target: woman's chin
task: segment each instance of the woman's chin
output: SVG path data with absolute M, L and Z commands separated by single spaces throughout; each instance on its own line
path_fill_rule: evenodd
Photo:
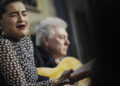
M 14 38 L 16 39 L 20 39 L 27 36 L 27 34 L 19 34 L 19 35 Z
M 22 31 L 20 35 L 22 36 L 20 37 L 24 37 L 27 36 L 28 32 L 29 31 L 24 30 L 26 31 Z

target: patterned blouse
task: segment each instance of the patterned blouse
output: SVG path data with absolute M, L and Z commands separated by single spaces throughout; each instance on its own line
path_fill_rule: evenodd
M 25 37 L 18 41 L 13 39 L 7 38 L 9 37 L 0 36 L 0 86 L 51 86 L 52 82 L 51 80 L 39 82 L 37 82 L 38 78 L 38 76 L 35 65 L 34 66 L 33 50 L 33 46 L 31 40 L 29 38 Z

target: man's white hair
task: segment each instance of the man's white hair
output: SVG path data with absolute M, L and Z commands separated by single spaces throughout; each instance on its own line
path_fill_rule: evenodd
M 43 45 L 43 40 L 41 40 L 45 37 L 52 38 L 54 34 L 54 29 L 53 28 L 59 29 L 57 28 L 61 27 L 65 29 L 67 28 L 67 24 L 63 19 L 56 17 L 49 17 L 45 19 L 46 20 L 41 21 L 39 25 L 37 26 L 36 31 L 36 45 L 39 46 Z

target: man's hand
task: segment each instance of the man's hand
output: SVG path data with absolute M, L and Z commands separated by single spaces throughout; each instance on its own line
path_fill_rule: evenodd
M 71 84 L 71 85 L 79 81 L 80 80 L 90 76 L 93 74 L 91 71 L 87 71 L 78 73 L 73 73 L 73 72 L 72 68 L 71 70 L 64 71 L 60 78 L 53 80 L 53 86 L 62 86 L 66 84 Z
M 60 78 L 53 80 L 53 85 L 51 86 L 62 86 L 66 84 L 69 84 L 71 82 L 70 79 L 71 73 L 73 72 L 72 68 L 71 70 L 64 71 Z
M 73 84 L 78 81 L 90 76 L 94 73 L 90 71 L 83 71 L 85 72 L 75 73 L 77 74 L 72 73 L 69 78 L 70 80 L 69 84 Z

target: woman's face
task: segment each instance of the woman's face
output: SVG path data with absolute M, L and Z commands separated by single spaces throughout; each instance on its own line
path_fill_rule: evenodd
M 6 35 L 9 37 L 16 38 L 14 39 L 19 39 L 27 35 L 29 25 L 28 21 L 28 17 L 26 9 L 23 3 L 21 2 L 13 2 L 9 4 L 5 7 L 6 11 L 3 15 L 1 20 L 0 21 L 1 26 L 2 25 L 5 36 Z

